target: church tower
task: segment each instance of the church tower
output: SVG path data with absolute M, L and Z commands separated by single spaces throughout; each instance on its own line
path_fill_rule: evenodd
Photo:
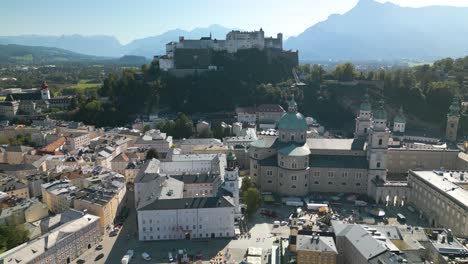
M 458 127 L 460 116 L 460 104 L 458 100 L 458 97 L 454 97 L 448 113 L 447 116 L 446 135 L 446 139 L 451 142 L 456 142 L 457 138 Z
M 400 107 L 398 114 L 395 116 L 393 126 L 393 132 L 402 133 L 406 132 L 405 131 L 406 123 L 406 118 L 404 114 L 403 109 L 404 108 Z
M 235 209 L 235 213 L 236 217 L 241 215 L 241 211 L 239 199 L 240 192 L 239 187 L 239 172 L 237 164 L 237 159 L 235 155 L 231 152 L 229 152 L 226 159 L 227 163 L 227 166 L 225 170 L 224 185 L 224 189 L 232 193 L 234 202 Z
M 383 99 L 380 103 L 380 107 L 374 112 L 372 125 L 369 132 L 367 151 L 367 156 L 369 165 L 368 180 L 368 189 L 372 186 L 372 180 L 381 181 L 386 181 L 387 171 L 387 166 L 388 144 L 390 136 L 390 131 L 387 125 L 387 114 L 384 107 L 384 102 Z
M 44 80 L 41 86 L 41 96 L 42 100 L 46 100 L 50 99 L 50 92 L 48 88 L 47 82 Z
M 370 125 L 371 127 L 372 115 L 372 108 L 369 99 L 368 91 L 367 90 L 364 96 L 364 101 L 361 103 L 360 108 L 358 115 L 355 120 L 355 138 L 364 137 L 368 136 Z

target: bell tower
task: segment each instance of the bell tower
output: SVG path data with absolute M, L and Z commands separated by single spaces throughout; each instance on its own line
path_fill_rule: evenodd
M 366 93 L 365 93 L 363 102 L 361 103 L 359 112 L 355 120 L 355 133 L 354 131 L 355 138 L 364 137 L 368 135 L 371 124 L 372 118 L 372 108 L 369 99 L 368 91 L 366 89 Z
M 41 96 L 42 100 L 46 100 L 50 99 L 50 92 L 48 88 L 47 82 L 44 80 L 41 86 Z
M 459 122 L 460 116 L 460 104 L 458 100 L 458 97 L 454 97 L 448 113 L 447 116 L 446 135 L 446 139 L 451 142 L 456 142 Z
M 234 202 L 235 210 L 235 214 L 241 216 L 241 211 L 239 199 L 240 194 L 238 193 L 240 192 L 239 187 L 239 170 L 237 164 L 237 157 L 231 152 L 229 152 L 226 158 L 227 164 L 227 166 L 225 170 L 224 185 L 224 189 L 232 193 Z
M 384 107 L 384 102 L 382 99 L 380 102 L 380 107 L 374 112 L 372 125 L 369 132 L 368 143 L 367 157 L 369 166 L 368 177 L 368 189 L 373 185 L 372 181 L 386 181 L 387 173 L 387 164 L 388 146 L 390 135 L 390 131 L 387 125 L 387 114 Z

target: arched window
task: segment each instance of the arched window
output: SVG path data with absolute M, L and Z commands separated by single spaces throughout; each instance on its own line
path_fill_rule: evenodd
M 384 140 L 380 139 L 379 138 L 378 145 L 382 145 L 383 141 Z
M 291 135 L 291 141 L 294 141 L 294 135 Z

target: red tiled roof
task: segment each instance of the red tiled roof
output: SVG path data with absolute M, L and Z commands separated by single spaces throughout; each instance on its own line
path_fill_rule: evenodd
M 40 149 L 41 152 L 54 153 L 62 146 L 64 145 L 66 140 L 65 137 L 61 137 L 56 140 L 52 142 L 44 147 Z

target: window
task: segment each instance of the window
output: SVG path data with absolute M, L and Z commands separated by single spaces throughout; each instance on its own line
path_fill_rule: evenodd
M 272 182 L 272 180 L 268 180 L 267 183 L 271 184 Z
M 291 135 L 291 141 L 294 141 L 294 137 L 295 139 L 294 135 Z
M 282 161 L 280 161 L 280 166 L 284 166 L 284 162 Z
M 267 176 L 272 176 L 273 175 L 272 170 L 267 170 L 266 173 Z
M 383 141 L 384 140 L 380 139 L 379 138 L 378 145 L 382 145 Z
M 285 135 L 283 133 L 282 135 L 282 139 L 284 140 L 285 139 Z
M 301 140 L 305 139 L 304 138 L 304 135 L 301 135 Z
M 317 181 L 315 181 L 314 184 L 319 184 L 319 182 Z
M 332 182 L 328 182 L 329 186 L 330 185 L 334 184 Z
M 145 226 L 144 228 L 143 226 L 143 232 L 147 231 L 146 230 Z
M 296 185 L 292 185 L 291 188 L 295 189 L 296 187 Z
M 347 172 L 343 172 L 342 174 L 342 178 L 346 178 L 347 176 Z
M 291 180 L 296 181 L 297 180 L 297 176 L 291 176 Z
M 381 164 L 380 162 L 377 162 L 376 165 L 377 168 L 380 168 Z
M 334 175 L 333 172 L 329 171 L 328 173 L 328 177 L 333 178 Z
M 367 133 L 367 128 L 364 128 L 364 133 Z
M 344 181 L 342 184 L 343 186 L 347 185 Z
M 361 184 L 360 183 L 356 183 L 356 186 L 361 186 Z
M 257 158 L 258 156 L 259 155 L 255 153 L 254 156 L 254 158 Z

